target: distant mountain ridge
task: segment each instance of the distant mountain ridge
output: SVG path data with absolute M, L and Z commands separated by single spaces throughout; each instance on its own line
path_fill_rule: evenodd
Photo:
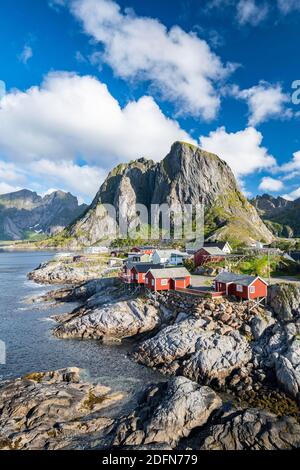
M 103 212 L 102 204 L 110 204 L 114 206 L 117 213 L 135 218 L 135 204 L 143 204 L 149 209 L 152 204 L 165 204 L 172 205 L 197 204 L 202 203 L 205 207 L 205 235 L 212 240 L 227 240 L 234 243 L 250 243 L 257 240 L 268 242 L 272 241 L 273 236 L 258 215 L 256 210 L 240 191 L 234 176 L 228 164 L 216 155 L 207 152 L 196 146 L 183 142 L 175 142 L 167 156 L 158 163 L 144 158 L 119 165 L 111 171 L 100 188 L 92 204 L 82 217 L 63 231 L 53 242 L 73 247 L 92 245 L 101 241 L 104 236 L 103 228 L 108 222 Z
M 85 204 L 79 205 L 77 198 L 70 193 L 59 191 L 55 191 L 42 197 L 35 192 L 25 189 L 16 192 L 0 195 L 0 240 L 38 239 L 42 234 L 51 235 L 61 231 L 78 217 L 82 215 L 88 206 Z
M 277 236 L 285 237 L 289 238 L 294 237 L 300 237 L 300 198 L 294 201 L 290 201 L 282 197 L 274 197 L 268 194 L 264 194 L 253 199 L 251 202 L 272 232 Z

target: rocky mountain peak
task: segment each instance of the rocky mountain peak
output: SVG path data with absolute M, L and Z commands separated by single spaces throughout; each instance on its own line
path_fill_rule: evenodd
M 288 200 L 280 196 L 277 197 L 267 194 L 253 198 L 251 202 L 258 212 L 275 235 L 280 237 L 291 238 L 300 236 L 300 198 L 293 201 Z
M 83 214 L 87 207 L 85 204 L 79 206 L 77 198 L 71 194 L 58 190 L 46 195 L 42 197 L 35 192 L 25 189 L 16 192 L 5 194 L 0 196 L 0 239 L 9 240 L 14 240 L 30 238 L 34 238 L 43 234 L 51 234 L 63 230 L 64 227 Z
M 89 210 L 74 224 L 66 230 L 66 236 L 68 240 L 72 239 L 72 246 L 93 244 L 101 241 L 103 235 L 103 228 L 107 223 L 103 215 L 102 204 L 110 204 L 115 207 L 117 214 L 130 219 L 136 217 L 135 204 L 144 204 L 150 213 L 151 204 L 167 204 L 172 205 L 197 204 L 202 203 L 205 207 L 205 233 L 207 238 L 243 242 L 247 243 L 258 240 L 270 242 L 273 237 L 258 215 L 255 208 L 251 205 L 240 191 L 234 176 L 228 164 L 212 153 L 207 152 L 192 144 L 184 142 L 175 142 L 172 146 L 168 155 L 158 162 L 141 158 L 126 164 L 120 164 L 111 171 L 98 192 Z

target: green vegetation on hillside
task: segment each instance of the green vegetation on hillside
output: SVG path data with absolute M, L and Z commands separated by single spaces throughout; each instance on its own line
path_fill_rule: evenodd
M 263 255 L 250 256 L 250 255 L 240 260 L 235 258 L 215 263 L 207 263 L 205 267 L 217 268 L 215 267 L 223 268 L 227 268 L 227 269 L 238 273 L 250 275 L 257 275 L 263 277 L 268 277 L 270 269 L 270 275 L 274 277 L 279 276 L 297 275 L 300 274 L 300 265 L 285 259 L 280 254 L 271 254 L 268 260 L 268 255 L 263 254 Z M 268 265 L 270 260 L 270 266 Z

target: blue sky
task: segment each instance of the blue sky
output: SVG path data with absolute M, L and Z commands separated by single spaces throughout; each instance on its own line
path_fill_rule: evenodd
M 159 160 L 165 155 L 174 139 L 189 140 L 222 157 L 230 164 L 246 194 L 270 193 L 294 199 L 300 196 L 300 141 L 299 137 L 300 105 L 292 101 L 292 82 L 300 80 L 298 47 L 299 42 L 300 0 L 174 0 L 171 7 L 169 1 L 97 0 L 1 0 L 0 12 L 0 193 L 26 187 L 43 193 L 58 188 L 71 191 L 85 201 L 91 200 L 108 170 L 117 163 L 144 156 Z

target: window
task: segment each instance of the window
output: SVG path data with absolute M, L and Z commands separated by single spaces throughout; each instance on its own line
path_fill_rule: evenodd
M 148 278 L 146 278 L 145 281 L 146 284 L 148 284 Z
M 162 279 L 161 281 L 161 285 L 164 286 L 168 285 L 168 280 L 166 279 Z
M 239 285 L 236 286 L 236 291 L 239 292 L 243 292 L 243 286 Z
M 152 286 L 155 286 L 155 281 L 156 280 L 152 279 Z
M 254 294 L 255 292 L 255 286 L 251 286 L 250 289 L 250 294 Z

